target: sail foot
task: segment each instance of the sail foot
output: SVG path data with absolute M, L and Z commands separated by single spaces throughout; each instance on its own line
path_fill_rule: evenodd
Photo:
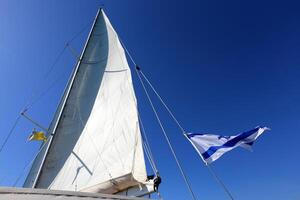
M 131 173 L 112 179 L 102 183 L 95 185 L 94 186 L 82 189 L 81 192 L 99 193 L 110 194 L 115 194 L 127 196 L 142 196 L 150 194 L 154 192 L 154 185 L 153 180 L 141 183 L 135 179 L 134 178 L 132 173 Z
M 116 193 L 117 195 L 128 196 L 141 197 L 152 194 L 152 193 L 157 192 L 154 189 L 154 184 L 153 180 L 148 181 L 143 183 L 140 183 L 139 185 L 131 187 L 121 192 Z

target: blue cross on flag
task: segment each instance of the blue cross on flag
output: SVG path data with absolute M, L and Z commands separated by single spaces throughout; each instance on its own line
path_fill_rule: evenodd
M 271 130 L 266 127 L 256 127 L 256 128 L 246 132 L 244 132 L 234 136 L 223 136 L 219 135 L 207 134 L 192 133 L 186 134 L 187 137 L 201 157 L 206 164 L 208 164 L 216 160 L 220 157 L 225 153 L 239 146 L 248 149 L 246 150 L 251 150 L 254 142 L 265 130 Z

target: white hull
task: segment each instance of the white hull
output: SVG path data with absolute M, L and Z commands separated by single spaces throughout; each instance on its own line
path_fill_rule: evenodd
M 0 188 L 0 200 L 95 200 L 99 199 L 112 200 L 145 200 L 144 198 L 130 197 L 122 196 L 118 195 L 98 194 L 92 193 L 78 192 L 66 191 L 52 190 L 42 189 L 20 188 Z

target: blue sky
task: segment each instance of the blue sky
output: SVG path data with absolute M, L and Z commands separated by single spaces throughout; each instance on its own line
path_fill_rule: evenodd
M 0 110 L 0 142 L 2 143 L 18 114 L 33 90 L 39 93 L 54 83 L 53 87 L 29 109 L 28 113 L 35 119 L 46 126 L 50 122 L 59 99 L 75 61 L 71 53 L 66 50 L 48 77 L 44 77 L 66 42 L 86 26 L 90 25 L 100 4 L 104 3 L 110 20 L 137 62 L 173 111 L 186 130 L 227 135 L 233 135 L 260 125 L 272 128 L 256 142 L 253 153 L 241 149 L 237 149 L 225 155 L 212 165 L 237 199 L 269 199 L 275 200 L 300 198 L 300 158 L 299 154 L 300 106 L 300 45 L 299 4 L 295 1 L 272 1 L 262 0 L 246 1 L 167 1 L 109 0 L 105 1 L 87 0 L 44 1 L 38 0 L 3 0 L 0 4 Z M 174 161 L 137 80 L 134 75 L 135 87 L 143 119 L 158 167 L 163 179 L 161 193 L 165 199 L 189 199 L 190 197 Z M 154 100 L 168 133 L 196 194 L 199 199 L 226 199 L 227 197 L 210 174 L 190 144 L 185 139 L 156 99 Z M 40 144 L 37 142 L 29 143 L 25 141 L 34 126 L 22 118 L 7 145 L 0 155 L 0 185 L 7 186 L 12 185 L 26 164 L 32 159 Z M 87 35 L 88 28 L 72 41 L 73 47 L 79 54 Z M 20 186 L 26 174 L 24 174 L 18 184 Z

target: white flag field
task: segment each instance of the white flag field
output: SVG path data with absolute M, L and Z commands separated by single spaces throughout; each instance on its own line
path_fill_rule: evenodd
M 250 151 L 254 142 L 263 132 L 270 129 L 266 127 L 257 127 L 249 131 L 244 132 L 234 136 L 227 136 L 208 134 L 190 133 L 186 134 L 187 137 L 201 157 L 206 164 L 208 164 L 218 159 L 225 153 L 237 147 L 242 147 Z

